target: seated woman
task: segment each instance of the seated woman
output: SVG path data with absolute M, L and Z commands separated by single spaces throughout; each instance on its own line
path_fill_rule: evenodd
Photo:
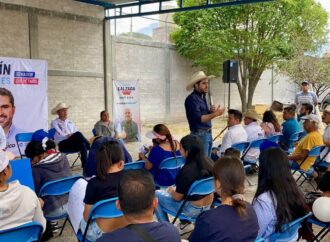
M 265 111 L 263 115 L 262 123 L 260 125 L 264 131 L 265 132 L 265 136 L 268 137 L 282 133 L 281 132 L 281 127 L 275 115 L 272 111 Z
M 80 225 L 82 232 L 84 232 L 87 224 L 86 223 L 91 209 L 93 205 L 100 201 L 118 196 L 118 188 L 119 182 L 124 173 L 124 166 L 123 155 L 121 147 L 117 141 L 109 141 L 102 144 L 96 154 L 97 175 L 90 180 L 87 185 L 84 201 L 85 205 L 83 214 L 83 218 Z M 126 226 L 126 221 L 122 218 L 110 219 L 98 219 L 90 224 L 86 238 L 91 241 L 94 241 L 98 238 L 105 232 L 110 232 L 118 228 Z
M 179 170 L 180 169 L 174 169 L 170 171 L 168 170 L 158 170 L 159 166 L 162 161 L 168 158 L 174 157 L 175 158 L 180 155 L 179 146 L 179 142 L 173 139 L 171 134 L 169 130 L 165 125 L 161 124 L 157 124 L 151 132 L 147 133 L 147 137 L 152 139 L 155 145 L 151 149 L 148 158 L 142 153 L 139 154 L 142 159 L 145 160 L 145 166 L 152 174 L 156 183 L 161 186 L 169 186 L 174 184 L 176 176 Z
M 43 130 L 39 130 L 34 133 L 32 137 L 32 141 L 27 145 L 25 152 L 26 156 L 31 159 L 32 172 L 36 194 L 39 194 L 41 188 L 45 183 L 67 177 L 72 176 L 71 171 L 69 163 L 67 157 L 63 154 L 56 151 L 55 148 L 56 146 L 54 141 L 49 138 L 49 134 Z M 44 199 L 44 203 L 43 210 L 46 216 L 55 217 L 65 213 L 67 208 L 68 196 L 68 195 L 61 196 L 46 196 Z
M 13 159 L 14 155 L 9 156 L 9 155 L 1 150 L 0 153 L 0 210 L 1 217 L 0 222 L 0 230 L 3 230 L 19 226 L 32 221 L 40 223 L 43 226 L 44 232 L 46 227 L 46 221 L 43 215 L 40 202 L 35 193 L 29 188 L 21 184 L 16 180 L 12 182 L 8 183 L 6 182 L 12 177 L 12 170 L 9 164 L 9 159 Z
M 195 135 L 187 135 L 180 140 L 181 145 L 180 149 L 181 155 L 186 159 L 185 164 L 179 172 L 176 178 L 175 187 L 169 187 L 167 191 L 161 190 L 156 191 L 159 205 L 156 209 L 156 214 L 158 221 L 169 221 L 166 213 L 161 209 L 163 208 L 175 212 L 178 210 L 187 194 L 190 187 L 195 181 L 202 179 L 207 178 L 212 176 L 212 161 L 205 155 L 203 145 L 201 139 Z M 213 193 L 204 196 L 196 195 L 188 197 L 188 201 L 185 205 L 182 212 L 186 216 L 196 218 L 201 212 L 210 208 L 213 200 Z M 180 224 L 179 228 L 183 230 L 184 224 Z
M 194 242 L 206 241 L 210 242 L 231 241 L 254 241 L 257 236 L 259 227 L 257 217 L 251 205 L 244 201 L 244 185 L 245 177 L 242 163 L 238 158 L 231 156 L 226 156 L 219 159 L 215 164 L 213 168 L 213 172 L 215 180 L 215 189 L 221 198 L 222 204 L 216 208 L 204 212 L 197 218 L 194 230 L 189 241 Z
M 286 224 L 300 217 L 304 216 L 307 212 L 307 208 L 302 194 L 298 188 L 290 170 L 289 162 L 286 154 L 279 148 L 269 148 L 261 152 L 259 159 L 259 166 L 258 187 L 253 202 L 253 206 L 258 218 L 259 227 L 258 238 L 266 238 L 274 232 L 278 232 L 284 224 Z

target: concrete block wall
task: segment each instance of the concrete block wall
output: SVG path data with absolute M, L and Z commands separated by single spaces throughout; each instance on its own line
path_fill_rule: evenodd
M 103 42 L 103 8 L 68 0 L 0 0 L 0 56 L 24 58 L 43 59 L 48 60 L 48 92 L 49 122 L 55 117 L 49 113 L 58 102 L 62 101 L 72 106 L 69 112 L 70 118 L 76 124 L 77 128 L 90 137 L 94 123 L 99 119 L 99 112 L 105 108 L 104 83 Z M 153 41 L 132 39 L 121 37 L 111 37 L 108 55 L 108 93 L 111 89 L 111 79 L 118 80 L 139 80 L 141 93 L 141 117 L 143 123 L 172 122 L 185 120 L 184 100 L 189 93 L 185 90 L 186 84 L 197 68 L 192 68 L 191 63 L 176 52 L 174 45 Z M 271 102 L 271 74 L 269 70 L 263 76 L 257 88 L 253 103 L 261 103 L 266 104 Z M 284 102 L 292 102 L 294 94 L 294 88 L 288 84 L 284 77 L 275 77 L 274 98 Z M 214 99 L 215 103 L 227 105 L 228 87 L 222 83 L 221 78 L 216 78 L 211 84 Z M 240 109 L 240 100 L 236 85 L 232 85 L 231 102 L 231 107 Z M 107 103 L 111 109 L 112 102 L 110 93 Z

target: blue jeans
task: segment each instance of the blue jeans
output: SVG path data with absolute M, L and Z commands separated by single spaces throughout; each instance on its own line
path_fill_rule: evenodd
M 213 145 L 212 133 L 207 131 L 200 130 L 196 132 L 191 132 L 191 134 L 199 136 L 201 138 L 203 145 L 205 154 L 209 157 L 211 156 L 212 145 Z
M 164 208 L 175 213 L 178 211 L 183 201 L 175 201 L 169 193 L 163 190 L 156 190 L 156 195 L 158 199 L 158 206 L 155 211 L 156 216 L 159 222 L 160 221 L 169 221 L 167 214 L 161 209 Z M 210 205 L 208 206 L 198 207 L 194 205 L 191 202 L 187 201 L 181 213 L 183 215 L 190 218 L 196 219 L 199 214 L 204 211 L 210 209 Z
M 89 225 L 88 230 L 86 235 L 86 239 L 90 241 L 95 241 L 102 236 L 103 232 L 99 227 L 94 219 Z M 80 224 L 80 227 L 82 234 L 83 235 L 85 231 L 87 224 L 85 220 L 83 218 Z

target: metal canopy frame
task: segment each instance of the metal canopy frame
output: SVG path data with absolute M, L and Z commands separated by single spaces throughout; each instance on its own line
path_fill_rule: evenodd
M 212 0 L 205 0 L 205 3 L 203 5 L 191 6 L 184 6 L 184 0 L 179 0 L 179 6 L 177 7 L 169 8 L 167 5 L 164 9 L 163 3 L 169 2 L 172 0 L 141 0 L 137 1 L 133 0 L 127 0 L 125 3 L 125 0 L 119 0 L 117 3 L 116 0 L 110 2 L 109 0 L 75 0 L 77 1 L 105 7 L 105 20 L 113 19 L 117 19 L 131 17 L 138 17 L 148 15 L 163 14 L 167 13 L 187 11 L 205 9 L 221 7 L 225 7 L 239 5 L 257 3 L 275 1 L 273 0 L 228 0 L 224 2 L 219 2 L 213 3 Z M 143 9 L 144 7 L 152 5 L 158 5 L 151 10 L 149 9 Z

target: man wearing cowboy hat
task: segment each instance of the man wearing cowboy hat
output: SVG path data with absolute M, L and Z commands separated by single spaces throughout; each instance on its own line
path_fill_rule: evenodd
M 21 129 L 16 127 L 13 122 L 13 119 L 15 112 L 16 109 L 14 101 L 14 97 L 11 91 L 5 88 L 0 88 L 0 124 L 2 128 L 0 128 L 0 137 L 1 149 L 5 149 L 4 148 L 8 151 L 12 152 L 15 156 L 20 156 L 15 137 L 16 137 L 16 134 L 26 132 Z
M 185 103 L 185 108 L 191 134 L 194 134 L 198 136 L 202 139 L 204 146 L 205 153 L 210 157 L 212 145 L 212 131 L 211 133 L 212 126 L 211 121 L 212 119 L 221 115 L 224 113 L 224 108 L 219 106 L 217 108 L 213 105 L 208 106 L 206 99 L 206 95 L 208 92 L 208 81 L 216 76 L 206 76 L 203 71 L 199 71 L 194 74 L 191 79 L 186 86 L 186 90 L 189 91 L 193 89 L 193 92 L 186 98 Z
M 63 103 L 58 103 L 56 107 L 52 109 L 51 113 L 54 115 L 58 114 L 58 118 L 57 118 L 51 122 L 51 128 L 55 128 L 56 131 L 54 137 L 55 142 L 57 143 L 60 151 L 65 153 L 66 152 L 80 152 L 82 165 L 83 169 L 87 161 L 87 150 L 90 149 L 89 143 L 85 137 L 80 132 L 76 130 L 75 125 L 71 121 L 67 119 L 67 110 L 71 107 Z
M 244 118 L 245 130 L 247 134 L 247 141 L 250 142 L 255 140 L 264 138 L 264 132 L 260 125 L 258 123 L 259 118 L 258 115 L 255 110 L 250 109 L 244 114 Z M 259 155 L 261 151 L 257 148 L 251 148 L 246 155 L 245 154 L 244 160 L 249 161 L 255 161 Z

